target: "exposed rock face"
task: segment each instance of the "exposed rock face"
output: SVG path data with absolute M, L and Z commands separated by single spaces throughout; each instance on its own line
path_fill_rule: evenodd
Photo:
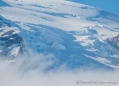
M 16 57 L 21 53 L 22 53 L 24 45 L 24 41 L 23 41 L 22 37 L 20 37 L 17 33 L 16 34 L 14 30 L 9 30 L 9 29 L 6 31 L 2 31 L 6 28 L 12 28 L 11 24 L 8 22 L 10 21 L 8 21 L 2 17 L 0 15 L 0 55 L 7 57 L 11 57 L 9 58 L 13 57 L 12 58 Z
M 110 39 L 109 41 L 111 44 L 113 46 L 119 50 L 119 33 L 118 35 Z
M 23 39 L 17 34 L 13 34 L 13 32 L 15 31 L 11 30 L 9 31 L 8 31 L 1 35 L 0 40 L 0 45 L 1 49 L 0 54 L 6 56 L 10 56 L 14 57 L 18 56 L 18 54 L 22 53 L 23 45 Z

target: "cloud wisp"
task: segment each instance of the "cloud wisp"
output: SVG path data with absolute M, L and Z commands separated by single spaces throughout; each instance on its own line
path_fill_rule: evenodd
M 67 68 L 60 67 L 59 69 L 55 70 L 51 70 L 47 72 L 44 70 L 55 62 L 51 60 L 54 58 L 52 54 L 44 55 L 45 54 L 41 54 L 30 58 L 26 57 L 17 58 L 16 61 L 2 60 L 0 62 L 0 86 L 90 86 L 118 86 L 119 82 L 119 72 L 117 71 L 109 71 L 99 70 L 95 71 L 87 70 L 86 71 L 82 70 L 73 71 L 65 70 Z

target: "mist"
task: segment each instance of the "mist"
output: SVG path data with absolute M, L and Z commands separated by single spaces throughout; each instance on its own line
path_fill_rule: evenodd
M 48 70 L 46 71 L 47 68 L 54 64 L 54 62 L 56 62 L 53 55 L 51 54 L 43 55 L 45 54 L 41 54 L 30 57 L 21 57 L 17 58 L 14 60 L 0 60 L 0 86 L 119 86 L 119 72 L 118 70 L 112 71 L 106 71 L 101 69 L 97 70 L 85 70 L 81 69 L 77 70 L 65 70 L 68 68 L 64 68 L 67 66 L 62 66 L 56 69 Z

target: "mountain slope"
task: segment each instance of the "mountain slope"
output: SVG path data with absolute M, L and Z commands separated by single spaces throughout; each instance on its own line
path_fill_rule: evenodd
M 4 7 L 0 7 L 0 10 L 1 20 L 4 16 L 5 20 L 10 20 L 7 24 L 12 23 L 12 24 L 9 28 L 9 24 L 4 26 L 1 22 L 1 26 L 0 29 L 3 30 L 0 34 L 0 39 L 2 39 L 2 34 L 5 34 L 7 29 L 8 32 L 11 31 L 18 34 L 17 35 L 16 39 L 13 44 L 18 44 L 17 47 L 20 47 L 19 51 L 20 53 L 23 47 L 24 48 L 24 52 L 27 52 L 28 56 L 32 57 L 35 54 L 31 54 L 29 50 L 36 53 L 53 54 L 55 58 L 52 60 L 56 60 L 55 64 L 50 67 L 52 68 L 56 68 L 62 65 L 63 64 L 67 66 L 69 68 L 85 68 L 90 67 L 99 68 L 119 68 L 119 64 L 118 51 L 114 49 L 114 47 L 110 45 L 109 40 L 111 38 L 117 35 L 119 31 L 119 18 L 118 16 L 101 10 L 93 7 L 62 0 L 61 1 L 57 0 L 41 1 L 19 0 L 5 0 L 3 1 L 10 5 L 10 7 L 6 6 Z M 14 52 L 18 52 L 18 50 L 18 49 L 15 48 Z M 13 36 L 13 38 L 9 37 L 8 39 L 12 39 L 12 43 L 14 38 Z
M 23 47 L 24 43 L 23 45 L 23 39 L 17 34 L 18 32 L 18 30 L 12 26 L 12 22 L 9 21 L 0 16 L 0 29 L 1 27 L 0 32 L 0 53 L 3 57 L 4 57 L 4 56 L 9 58 L 7 59 L 12 59 L 16 57 L 16 55 L 17 57 L 19 53 L 22 52 Z

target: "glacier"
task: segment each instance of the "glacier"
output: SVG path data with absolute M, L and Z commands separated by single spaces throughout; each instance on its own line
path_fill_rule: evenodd
M 44 54 L 52 54 L 54 58 L 50 59 L 55 62 L 47 68 L 50 69 L 56 69 L 64 65 L 69 69 L 81 69 L 79 68 L 88 69 L 95 69 L 99 68 L 110 69 L 118 69 L 119 67 L 119 51 L 117 46 L 118 42 L 114 43 L 113 38 L 119 34 L 119 16 L 102 10 L 97 8 L 81 4 L 68 1 L 64 0 L 42 0 L 44 1 L 38 0 L 34 1 L 30 0 L 2 0 L 4 1 L 0 1 L 0 3 L 5 3 L 2 5 L 0 5 L 0 57 L 5 60 L 13 60 L 17 61 L 17 58 L 26 57 L 28 59 L 32 57 L 35 57 L 35 55 Z

